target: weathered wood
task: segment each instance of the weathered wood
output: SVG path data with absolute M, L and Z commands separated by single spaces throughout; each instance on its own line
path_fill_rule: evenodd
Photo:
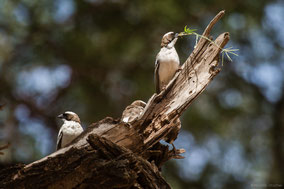
M 195 99 L 203 92 L 206 87 L 219 72 L 221 70 L 216 68 L 218 64 L 219 56 L 221 50 L 229 40 L 229 33 L 222 33 L 215 41 L 216 46 L 205 39 L 201 38 L 193 51 L 180 70 L 169 84 L 166 89 L 159 94 L 154 94 L 148 102 L 141 116 L 129 124 L 110 118 L 106 118 L 98 123 L 93 124 L 68 146 L 57 151 L 39 160 L 24 166 L 20 166 L 0 171 L 0 188 L 93 188 L 170 188 L 161 176 L 159 170 L 163 163 L 173 158 L 183 158 L 179 155 L 185 150 L 169 150 L 167 146 L 160 144 L 159 141 L 168 137 L 174 132 L 179 132 L 178 119 L 191 103 Z M 215 23 L 225 14 L 222 10 L 209 24 L 203 34 L 205 36 L 209 38 L 210 32 Z
M 44 160 L 23 169 L 19 167 L 18 173 L 11 178 L 2 178 L 5 185 L 11 188 L 93 188 L 127 188 L 135 185 L 144 188 L 170 188 L 168 184 L 164 180 L 154 166 L 144 159 L 130 150 L 120 146 L 103 137 L 97 135 L 89 134 L 87 140 L 89 146 L 81 149 L 72 148 L 65 153 L 58 155 L 53 158 L 48 159 L 48 165 Z M 12 171 L 15 172 L 15 167 Z M 5 175 L 5 172 L 0 173 Z

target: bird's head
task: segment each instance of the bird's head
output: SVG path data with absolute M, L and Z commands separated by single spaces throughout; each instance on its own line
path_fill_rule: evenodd
M 141 100 L 135 100 L 131 105 L 137 106 L 141 106 L 141 107 L 145 108 L 146 104 L 146 103 Z
M 178 38 L 178 33 L 170 32 L 169 32 L 165 34 L 162 39 L 161 43 L 161 47 L 163 47 L 172 48 L 175 44 Z
M 79 116 L 75 113 L 70 111 L 66 111 L 65 113 L 58 115 L 58 118 L 63 120 L 64 121 L 72 121 L 76 122 L 81 123 L 80 120 Z

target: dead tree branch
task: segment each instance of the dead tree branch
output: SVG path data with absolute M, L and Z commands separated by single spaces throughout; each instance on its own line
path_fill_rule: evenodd
M 170 151 L 167 146 L 160 144 L 159 141 L 167 136 L 177 125 L 178 119 L 191 103 L 194 100 L 204 91 L 206 87 L 219 72 L 218 64 L 220 52 L 229 40 L 229 33 L 223 33 L 216 38 L 215 45 L 203 38 L 201 38 L 193 51 L 180 70 L 169 84 L 166 89 L 159 94 L 154 94 L 148 102 L 141 116 L 130 124 L 127 124 L 109 117 L 91 125 L 69 146 L 59 150 L 50 155 L 30 164 L 3 170 L 0 173 L 0 187 L 25 188 L 123 188 L 170 188 L 169 186 L 161 176 L 159 170 L 163 163 L 173 158 L 182 158 L 179 154 L 184 152 L 184 150 Z M 225 14 L 222 10 L 209 24 L 202 35 L 210 38 L 210 31 L 217 21 Z

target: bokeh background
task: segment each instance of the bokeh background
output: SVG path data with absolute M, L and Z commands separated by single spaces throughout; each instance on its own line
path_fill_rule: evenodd
M 272 186 L 283 187 L 284 175 L 283 131 L 284 123 L 284 96 L 283 89 L 284 75 L 284 0 L 255 0 L 239 1 L 217 0 L 196 1 L 178 0 L 133 1 L 125 0 L 0 0 L 0 104 L 6 104 L 0 114 L 0 145 L 10 142 L 11 146 L 0 157 L 0 168 L 19 162 L 28 163 L 54 152 L 57 133 L 61 123 L 55 116 L 67 110 L 72 110 L 79 115 L 85 127 L 108 116 L 118 118 L 125 107 L 137 99 L 148 100 L 154 92 L 153 74 L 155 57 L 160 47 L 160 41 L 163 34 L 169 31 L 182 31 L 185 25 L 197 29 L 200 35 L 208 23 L 220 10 L 226 10 L 226 15 L 215 27 L 211 34 L 216 37 L 221 33 L 227 31 L 231 33 L 231 39 L 227 47 L 239 48 L 238 57 L 233 57 L 233 62 L 225 61 L 221 72 L 197 100 L 193 103 L 182 117 L 182 131 L 175 142 L 176 148 L 186 148 L 185 160 L 170 160 L 163 169 L 163 174 L 174 189 L 199 188 L 197 189 L 256 188 Z M 176 47 L 182 63 L 192 51 L 195 41 L 194 37 L 185 37 L 177 42 Z

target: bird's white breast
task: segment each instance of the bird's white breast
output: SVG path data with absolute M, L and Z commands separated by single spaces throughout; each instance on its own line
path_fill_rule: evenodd
M 173 77 L 176 72 L 179 68 L 179 58 L 177 53 L 174 47 L 169 49 L 167 48 L 162 48 L 160 52 L 159 52 L 157 56 L 157 60 L 158 60 L 160 65 L 159 66 L 158 75 L 159 73 L 160 86 L 162 87 L 168 84 L 168 83 Z
M 61 128 L 59 133 L 62 132 L 62 141 L 61 146 L 64 147 L 68 144 L 83 132 L 83 128 L 81 126 L 78 122 L 70 121 L 65 121 Z
M 169 48 L 169 49 L 165 47 L 161 49 L 157 56 L 157 59 L 161 62 L 165 62 L 172 61 L 176 64 L 179 65 L 179 57 L 174 47 L 173 48 Z

